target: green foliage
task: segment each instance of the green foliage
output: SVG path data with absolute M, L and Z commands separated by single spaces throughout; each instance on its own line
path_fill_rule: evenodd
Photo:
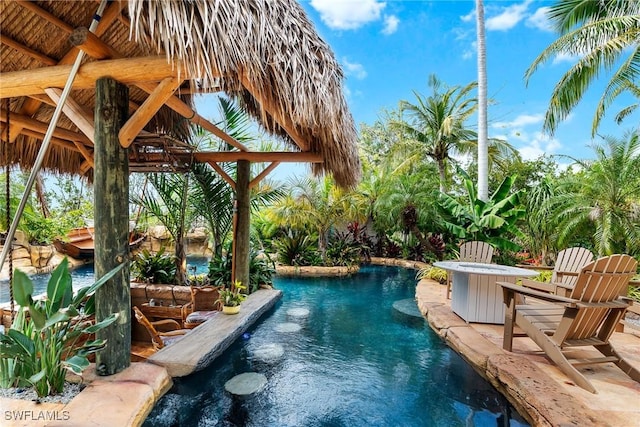
M 232 263 L 232 257 L 230 245 L 227 249 L 226 254 L 216 254 L 214 253 L 209 263 L 208 277 L 212 285 L 217 286 L 222 286 L 231 283 Z
M 59 220 L 51 218 L 44 218 L 43 216 L 36 214 L 24 214 L 22 220 L 23 228 L 27 231 L 29 242 L 33 245 L 46 245 L 51 244 L 56 237 L 64 235 L 69 231 Z
M 235 283 L 222 287 L 219 291 L 219 298 L 217 301 L 228 307 L 234 307 L 239 305 L 246 299 L 247 295 L 241 291 L 246 290 L 246 286 L 243 286 L 240 281 L 235 280 Z
M 274 241 L 274 247 L 277 252 L 278 262 L 284 265 L 295 266 L 321 265 L 322 262 L 314 242 L 309 235 L 299 232 L 293 232 L 290 234 Z
M 637 286 L 633 287 L 629 287 L 628 293 L 628 297 L 632 299 L 637 303 L 640 303 L 640 286 Z
M 173 256 L 164 253 L 166 248 L 162 247 L 158 252 L 152 254 L 149 250 L 145 249 L 138 253 L 135 258 L 132 267 L 132 274 L 135 280 L 146 283 L 169 284 L 175 283 L 176 271 L 176 267 Z
M 551 280 L 551 276 L 552 278 L 553 271 L 549 270 L 542 270 L 538 272 L 539 274 L 532 279 L 541 282 L 549 283 Z
M 342 233 L 336 233 L 330 240 L 326 251 L 325 262 L 325 266 L 350 266 L 359 265 L 361 260 L 361 244 L 354 240 L 350 235 Z
M 274 264 L 272 260 L 268 258 L 268 256 L 263 253 L 259 253 L 255 251 L 251 251 L 249 268 L 250 286 L 249 293 L 253 293 L 262 285 L 273 286 L 273 277 L 276 272 Z
M 487 241 L 499 250 L 517 251 L 521 248 L 507 237 L 511 236 L 523 236 L 516 226 L 519 219 L 523 218 L 526 212 L 521 206 L 522 190 L 509 195 L 515 177 L 506 177 L 487 202 L 478 199 L 476 185 L 462 169 L 457 170 L 464 178 L 465 187 L 467 192 L 467 198 L 464 203 L 445 193 L 441 193 L 440 205 L 448 216 L 444 224 L 450 232 L 459 239 Z
M 275 272 L 275 268 L 273 262 L 263 254 L 251 250 L 249 256 L 249 284 L 248 289 L 250 294 L 258 289 L 260 285 L 272 285 Z M 215 253 L 209 263 L 208 279 L 212 285 L 224 287 L 231 283 L 232 257 L 231 246 L 228 246 L 226 254 L 216 255 Z
M 430 279 L 438 282 L 441 284 L 445 284 L 447 280 L 447 274 L 446 270 L 437 267 L 429 266 L 419 270 L 416 276 L 416 280 L 426 279 Z
M 120 270 L 124 264 L 112 270 L 91 286 L 82 288 L 74 295 L 72 289 L 72 280 L 68 268 L 67 258 L 54 270 L 48 283 L 46 298 L 37 301 L 33 299 L 33 284 L 28 276 L 18 270 L 15 272 L 13 286 L 15 300 L 21 306 L 13 325 L 6 334 L 0 334 L 0 366 L 9 370 L 0 374 L 2 386 L 33 386 L 40 397 L 63 392 L 66 369 L 80 375 L 90 364 L 87 356 L 105 347 L 106 341 L 88 339 L 91 335 L 113 323 L 117 318 L 117 314 L 112 314 L 98 323 L 92 320 L 95 304 L 93 300 L 95 291 Z

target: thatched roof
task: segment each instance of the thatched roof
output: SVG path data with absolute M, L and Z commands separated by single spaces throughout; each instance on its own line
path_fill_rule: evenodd
M 293 0 L 222 0 L 216 1 L 133 0 L 109 4 L 95 33 L 107 54 L 86 55 L 83 65 L 103 66 L 112 58 L 133 58 L 140 62 L 155 55 L 160 55 L 173 65 L 167 69 L 184 81 L 177 94 L 184 102 L 180 108 L 163 106 L 144 128 L 145 133 L 134 140 L 131 157 L 139 164 L 152 161 L 168 165 L 171 157 L 180 158 L 191 127 L 188 118 L 200 125 L 197 114 L 187 114 L 193 106 L 190 94 L 202 92 L 222 92 L 234 99 L 268 131 L 284 139 L 294 150 L 318 154 L 323 162 L 313 164 L 314 173 L 330 172 L 341 186 L 353 186 L 359 178 L 360 173 L 355 126 L 342 92 L 343 74 L 328 45 L 320 38 L 299 4 Z M 0 6 L 0 26 L 2 30 L 0 92 L 3 98 L 11 97 L 11 139 L 17 143 L 0 147 L 0 162 L 4 162 L 10 145 L 11 163 L 18 163 L 27 168 L 33 163 L 42 137 L 39 122 L 48 123 L 55 105 L 37 89 L 13 89 L 13 72 L 59 68 L 59 64 L 71 64 L 76 56 L 69 35 L 78 27 L 88 27 L 98 5 L 96 1 L 73 2 L 49 1 L 1 1 Z M 53 146 L 44 163 L 45 167 L 56 171 L 91 175 L 92 143 L 77 124 L 63 115 Z M 148 98 L 146 74 L 140 73 L 141 77 L 121 76 L 130 89 L 131 114 Z M 94 91 L 82 81 L 71 91 L 71 96 L 85 116 L 94 114 Z M 6 139 L 6 103 L 2 100 L 2 141 Z M 38 88 L 49 84 L 35 81 L 37 73 L 24 74 L 24 79 L 31 79 Z M 145 155 L 150 152 L 164 152 L 166 158 Z M 61 88 L 60 82 L 51 80 L 51 86 Z M 152 82 L 156 86 L 164 78 L 160 77 Z M 18 129 L 23 132 L 15 139 Z

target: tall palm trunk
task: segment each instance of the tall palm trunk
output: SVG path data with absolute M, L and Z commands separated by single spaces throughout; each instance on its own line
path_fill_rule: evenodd
M 487 130 L 487 87 L 485 29 L 483 0 L 476 0 L 477 32 L 477 48 L 478 84 L 478 186 L 478 198 L 484 201 L 488 201 L 488 153 Z
M 444 193 L 447 191 L 446 178 L 446 170 L 445 159 L 439 159 L 437 160 L 437 164 L 439 175 L 439 188 L 440 192 Z
M 188 201 L 189 179 L 189 175 L 187 174 L 184 179 L 182 191 L 181 205 L 180 208 L 181 210 L 179 224 L 176 235 L 174 236 L 175 244 L 176 281 L 178 285 L 185 285 L 187 281 L 186 274 L 186 252 L 185 239 L 186 229 L 185 231 L 186 212 Z

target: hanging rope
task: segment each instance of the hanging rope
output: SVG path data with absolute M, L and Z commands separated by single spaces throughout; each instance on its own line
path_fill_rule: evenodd
M 6 184 L 5 186 L 6 208 L 6 223 L 8 228 L 11 221 L 11 211 L 10 198 L 11 194 L 10 189 L 10 150 L 12 146 L 10 142 L 10 99 L 7 97 L 6 104 L 6 143 L 5 156 L 6 160 L 5 177 Z M 9 291 L 10 299 L 11 323 L 13 323 L 15 315 L 15 306 L 13 290 L 13 249 L 12 238 L 11 240 L 8 232 L 5 241 L 5 245 L 9 245 L 8 260 L 9 258 Z

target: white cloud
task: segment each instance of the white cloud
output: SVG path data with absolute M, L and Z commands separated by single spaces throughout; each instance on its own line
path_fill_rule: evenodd
M 517 25 L 520 21 L 524 19 L 526 15 L 527 9 L 532 0 L 526 0 L 525 2 L 509 6 L 503 9 L 502 13 L 485 20 L 486 29 L 490 31 L 494 30 L 501 31 L 505 31 L 510 29 Z
M 359 28 L 367 23 L 379 20 L 381 15 L 381 11 L 386 7 L 386 3 L 373 0 L 345 1 L 344 0 L 311 0 L 310 5 L 319 12 L 322 20 L 327 26 L 334 29 L 347 30 Z
M 478 42 L 474 41 L 470 44 L 470 47 L 463 50 L 462 57 L 462 59 L 466 60 L 470 59 L 476 55 L 477 49 L 477 43 Z
M 550 7 L 541 7 L 536 10 L 533 15 L 529 16 L 526 21 L 526 25 L 530 27 L 536 28 L 543 31 L 554 31 L 550 21 L 547 16 L 547 12 L 549 11 Z
M 342 63 L 344 67 L 347 76 L 352 76 L 359 80 L 366 79 L 367 73 L 362 64 L 349 62 L 346 57 L 342 59 Z
M 474 8 L 472 11 L 471 11 L 466 15 L 460 16 L 460 19 L 464 22 L 470 22 L 475 19 L 476 13 Z
M 533 138 L 527 141 L 526 145 L 518 149 L 523 160 L 534 160 L 543 155 L 551 155 L 557 153 L 562 146 L 562 144 L 555 138 L 544 134 L 540 132 L 536 132 L 533 137 Z
M 384 27 L 382 31 L 382 33 L 386 35 L 390 35 L 396 32 L 397 29 L 400 21 L 395 15 L 388 15 L 384 17 Z
M 541 123 L 544 119 L 544 114 L 521 114 L 513 120 L 509 122 L 497 122 L 492 124 L 492 128 L 505 128 L 509 129 L 514 128 L 521 128 L 528 125 L 532 125 Z

